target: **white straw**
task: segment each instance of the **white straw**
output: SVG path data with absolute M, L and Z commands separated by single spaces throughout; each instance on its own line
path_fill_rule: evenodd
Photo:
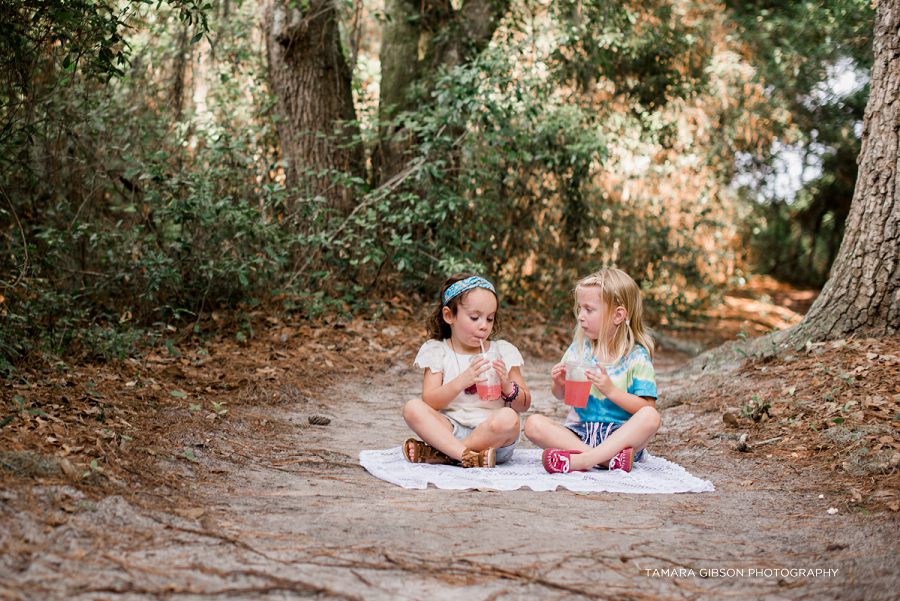
M 480 344 L 482 352 L 482 355 L 485 355 L 485 351 L 483 341 L 483 339 L 479 339 Z

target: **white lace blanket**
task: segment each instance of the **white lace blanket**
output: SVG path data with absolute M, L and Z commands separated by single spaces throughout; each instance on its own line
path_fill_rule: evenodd
M 711 492 L 716 489 L 711 482 L 694 477 L 678 464 L 646 453 L 642 461 L 635 463 L 630 473 L 597 469 L 566 474 L 548 474 L 541 464 L 541 451 L 536 449 L 517 449 L 511 460 L 492 469 L 464 469 L 458 466 L 417 464 L 407 462 L 400 447 L 386 450 L 365 450 L 360 452 L 360 464 L 376 477 L 405 488 L 424 489 L 431 483 L 440 489 L 488 489 L 506 491 L 527 487 L 535 491 L 554 491 L 560 486 L 572 491 L 667 494 L 693 492 Z

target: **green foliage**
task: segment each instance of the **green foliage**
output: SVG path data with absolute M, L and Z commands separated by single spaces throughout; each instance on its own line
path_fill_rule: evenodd
M 831 266 L 839 250 L 853 197 L 857 169 L 854 149 L 858 152 L 859 140 L 854 140 L 852 144 L 844 145 L 823 158 L 821 177 L 807 183 L 790 203 L 778 198 L 751 204 L 752 212 L 745 224 L 745 235 L 749 240 L 756 269 L 760 272 L 771 274 L 783 281 L 805 286 L 820 287 L 827 281 Z
M 241 72 L 236 63 L 218 65 L 210 86 L 210 107 L 206 113 L 172 113 L 146 99 L 153 97 L 158 66 L 177 65 L 181 50 L 191 52 L 185 33 L 193 26 L 175 13 L 159 11 L 155 27 L 129 41 L 138 48 L 138 60 L 105 85 L 77 72 L 52 81 L 54 94 L 30 99 L 34 122 L 40 124 L 25 153 L 14 136 L 6 138 L 0 154 L 17 165 L 0 173 L 4 217 L 21 226 L 0 231 L 0 271 L 11 276 L 1 283 L 0 355 L 9 368 L 33 352 L 78 353 L 87 357 L 123 358 L 160 336 L 171 322 L 192 318 L 201 310 L 245 301 L 282 278 L 297 243 L 296 216 L 286 207 L 287 191 L 270 177 L 272 130 L 266 122 L 231 122 L 224 118 L 254 113 L 272 103 L 256 77 L 238 93 L 227 77 Z M 252 64 L 241 44 L 251 43 L 246 37 L 219 45 L 220 52 Z
M 655 145 L 670 132 L 669 124 L 646 113 L 626 115 L 597 111 L 596 106 L 573 95 L 559 95 L 559 82 L 539 71 L 525 69 L 518 57 L 531 52 L 528 39 L 519 46 L 496 45 L 468 64 L 440 70 L 414 94 L 429 96 L 428 103 L 398 117 L 405 133 L 420 141 L 402 189 L 379 198 L 368 195 L 352 218 L 355 227 L 342 232 L 339 245 L 354 266 L 370 265 L 369 274 L 397 272 L 405 284 L 429 293 L 448 272 L 464 269 L 486 272 L 502 283 L 504 301 L 539 307 L 558 306 L 577 278 L 600 267 L 615 265 L 627 270 L 642 286 L 648 305 L 660 315 L 686 314 L 698 304 L 714 297 L 700 250 L 677 224 L 689 215 L 695 229 L 719 227 L 705 209 L 695 210 L 697 198 L 670 210 L 663 199 L 648 195 L 630 200 L 607 181 L 611 145 L 622 146 L 616 134 L 624 129 L 635 135 L 637 144 Z M 380 232 L 385 244 L 367 233 Z
M 0 174 L 14 167 L 28 170 L 32 168 L 29 150 L 46 133 L 45 119 L 64 121 L 68 124 L 81 122 L 87 115 L 86 98 L 58 113 L 44 114 L 36 105 L 66 86 L 76 77 L 105 82 L 123 75 L 129 63 L 131 46 L 124 35 L 130 24 L 145 5 L 156 4 L 148 0 L 132 0 L 121 4 L 103 1 L 63 0 L 6 0 L 0 6 L 0 121 Z M 196 29 L 195 41 L 209 30 L 205 11 L 211 8 L 209 4 L 202 5 L 196 0 L 173 0 L 172 5 L 178 9 L 178 19 Z
M 769 409 L 771 408 L 771 404 L 767 403 L 763 403 L 757 395 L 753 395 L 751 398 L 751 402 L 743 406 L 741 410 L 741 417 L 751 419 L 756 422 L 760 421 L 763 414 L 769 415 Z
M 157 5 L 138 0 L 119 4 L 16 0 L 0 8 L 0 274 L 0 371 L 11 373 L 31 352 L 74 353 L 94 359 L 126 357 L 216 308 L 236 309 L 239 340 L 256 335 L 246 314 L 264 298 L 280 298 L 284 309 L 314 316 L 367 309 L 371 296 L 399 290 L 431 293 L 448 272 L 473 269 L 496 279 L 505 302 L 550 310 L 566 307 L 574 280 L 601 267 L 619 266 L 639 281 L 653 323 L 672 323 L 716 299 L 749 259 L 780 277 L 806 273 L 810 284 L 821 283 L 836 252 L 852 194 L 860 122 L 868 89 L 834 96 L 823 86 L 841 67 L 867 73 L 872 10 L 863 0 L 832 0 L 817 4 L 773 3 L 576 2 L 516 3 L 488 49 L 464 65 L 430 65 L 397 120 L 403 135 L 413 141 L 407 171 L 379 187 L 380 173 L 307 172 L 306 178 L 330 178 L 354 197 L 345 210 L 284 184 L 284 157 L 280 157 L 264 56 L 257 43 L 258 3 L 202 5 L 189 0 Z M 756 173 L 758 182 L 773 180 L 779 148 L 791 147 L 819 161 L 823 174 L 792 199 L 775 199 L 760 182 L 736 192 L 730 183 L 737 170 Z M 372 89 L 356 80 L 361 119 L 356 141 L 372 154 L 380 131 Z M 745 245 L 737 242 L 738 221 L 745 215 Z M 358 73 L 378 75 L 371 56 Z M 454 35 L 450 26 L 434 36 Z
M 555 50 L 550 54 L 557 79 L 576 81 L 581 89 L 588 89 L 603 78 L 615 85 L 615 93 L 634 100 L 645 110 L 655 110 L 675 98 L 681 98 L 703 91 L 708 79 L 707 67 L 712 55 L 701 21 L 688 15 L 689 9 L 683 5 L 676 5 L 663 1 L 631 3 L 588 0 L 565 0 L 551 4 L 559 23 Z
M 403 186 L 394 193 L 368 197 L 353 218 L 354 228 L 342 235 L 340 245 L 358 253 L 349 259 L 354 265 L 373 264 L 376 275 L 388 261 L 412 286 L 421 285 L 430 293 L 435 281 L 451 271 L 469 269 L 499 274 L 507 257 L 532 250 L 527 240 L 535 223 L 534 206 L 540 201 L 531 187 L 544 175 L 557 178 L 560 193 L 567 201 L 567 221 L 580 228 L 579 212 L 584 210 L 584 187 L 594 164 L 604 153 L 603 142 L 592 122 L 592 117 L 578 108 L 548 102 L 551 89 L 538 79 L 513 77 L 510 62 L 499 53 L 487 54 L 469 64 L 442 71 L 428 84 L 432 97 L 431 106 L 399 116 L 405 128 L 421 141 Z M 380 232 L 384 244 L 366 232 Z
M 863 117 L 869 92 L 867 81 L 872 62 L 871 41 L 874 18 L 873 4 L 865 0 L 830 0 L 817 3 L 774 2 L 734 2 L 731 8 L 739 27 L 738 35 L 746 42 L 757 70 L 757 80 L 766 86 L 766 102 L 755 109 L 764 122 L 771 138 L 742 157 L 744 173 L 753 174 L 743 191 L 751 209 L 744 233 L 752 252 L 750 259 L 759 271 L 799 285 L 823 286 L 839 248 L 855 185 Z M 795 196 L 782 194 L 771 184 L 784 169 L 782 155 L 787 151 L 802 160 L 802 169 L 816 171 L 818 175 L 804 174 L 802 186 Z M 846 80 L 855 78 L 855 84 L 848 86 Z

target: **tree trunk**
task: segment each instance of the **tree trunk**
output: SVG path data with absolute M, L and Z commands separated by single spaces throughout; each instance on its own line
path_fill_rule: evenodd
M 182 24 L 177 40 L 177 53 L 173 62 L 174 79 L 171 97 L 173 109 L 174 117 L 177 122 L 182 120 L 185 102 L 186 72 L 188 65 L 188 57 L 190 50 L 188 42 L 189 39 L 190 25 L 186 22 Z
M 454 10 L 449 0 L 386 0 L 385 13 L 388 18 L 382 33 L 382 72 L 379 116 L 382 123 L 379 146 L 373 159 L 379 181 L 386 181 L 403 170 L 408 160 L 407 153 L 415 142 L 400 123 L 393 122 L 396 116 L 405 110 L 413 110 L 428 97 L 428 86 L 424 86 L 424 93 L 416 98 L 410 98 L 409 93 L 412 87 L 441 67 L 463 64 L 485 48 L 510 4 L 510 0 L 466 0 L 459 10 Z
M 335 182 L 330 174 L 318 175 L 322 170 L 362 175 L 362 147 L 358 144 L 349 144 L 358 131 L 352 96 L 351 75 L 342 51 L 337 19 L 337 11 L 333 0 L 311 0 L 306 3 L 292 3 L 286 0 L 266 0 L 264 18 L 270 82 L 277 99 L 276 110 L 281 119 L 277 125 L 282 154 L 287 161 L 286 175 L 288 187 L 299 186 L 308 197 L 323 196 L 330 206 L 346 214 L 353 208 L 353 195 L 351 190 Z
M 880 0 L 877 5 L 874 45 L 875 60 L 872 74 L 870 95 L 866 110 L 857 178 L 852 205 L 841 247 L 827 283 L 800 325 L 798 334 L 807 339 L 820 340 L 839 338 L 852 335 L 877 337 L 900 334 L 900 46 L 900 0 Z

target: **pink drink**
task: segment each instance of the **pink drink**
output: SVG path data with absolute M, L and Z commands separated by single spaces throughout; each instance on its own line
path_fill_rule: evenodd
M 588 381 L 575 381 L 567 380 L 565 386 L 565 404 L 575 407 L 580 408 L 586 407 L 589 397 L 592 384 Z
M 501 398 L 501 383 L 499 375 L 495 369 L 490 366 L 479 375 L 484 380 L 475 384 L 481 401 L 493 401 Z M 490 362 L 501 357 L 493 348 L 486 353 L 472 356 L 470 363 L 474 362 L 482 358 L 486 359 Z
M 501 394 L 501 384 L 479 384 L 476 385 L 480 401 L 492 401 L 500 398 Z
M 586 374 L 592 367 L 589 363 L 583 362 L 567 362 L 565 367 L 566 371 L 566 378 L 564 400 L 567 405 L 579 408 L 585 408 L 588 402 L 592 384 L 588 379 Z

